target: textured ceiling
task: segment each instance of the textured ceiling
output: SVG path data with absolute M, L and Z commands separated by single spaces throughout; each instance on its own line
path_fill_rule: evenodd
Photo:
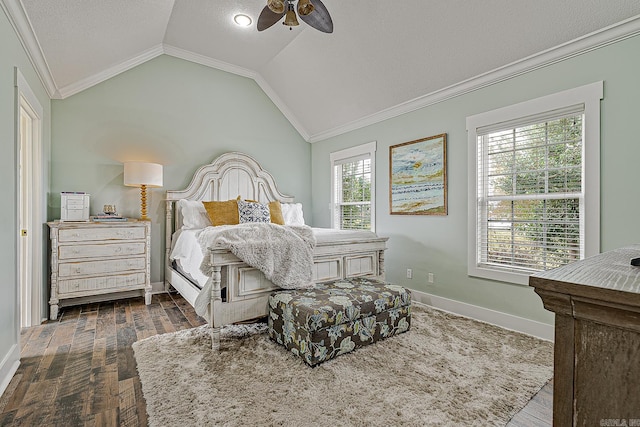
M 68 96 L 160 54 L 165 53 L 254 78 L 307 140 L 318 140 L 411 109 L 416 100 L 457 87 L 459 92 L 465 90 L 465 83 L 483 76 L 535 56 L 544 64 L 544 52 L 555 51 L 561 56 L 563 45 L 610 26 L 625 28 L 617 37 L 640 33 L 640 1 L 636 0 L 384 0 L 323 0 L 334 21 L 334 34 L 324 34 L 302 24 L 292 30 L 278 24 L 263 32 L 256 32 L 255 21 L 266 2 L 260 0 L 1 0 L 25 42 L 33 58 L 41 57 L 40 74 L 48 74 L 53 98 Z M 255 19 L 252 28 L 240 28 L 233 24 L 232 16 L 241 12 Z M 19 13 L 25 14 L 27 24 L 20 24 Z

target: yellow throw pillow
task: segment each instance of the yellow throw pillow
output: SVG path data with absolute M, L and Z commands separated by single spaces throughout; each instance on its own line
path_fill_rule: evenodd
M 229 200 L 227 201 L 212 201 L 202 202 L 206 210 L 210 220 L 213 226 L 228 225 L 235 225 L 239 224 L 239 217 L 237 200 Z
M 273 201 L 269 203 L 269 208 L 270 212 L 271 222 L 275 224 L 284 225 L 284 218 L 282 212 L 281 205 L 279 201 Z

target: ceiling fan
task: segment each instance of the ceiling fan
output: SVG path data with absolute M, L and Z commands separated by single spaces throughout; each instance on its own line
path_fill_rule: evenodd
M 322 32 L 329 33 L 333 33 L 333 23 L 328 11 L 321 0 L 298 0 L 297 9 L 294 5 L 295 0 L 267 0 L 267 4 L 262 11 L 258 19 L 257 26 L 258 31 L 262 31 L 272 26 L 284 16 L 283 25 L 291 27 L 299 25 L 296 14 L 296 9 L 301 20 L 312 27 Z

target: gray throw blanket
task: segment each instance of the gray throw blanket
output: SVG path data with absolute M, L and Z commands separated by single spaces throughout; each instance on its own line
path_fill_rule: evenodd
M 201 265 L 201 270 L 206 276 L 211 276 L 212 268 L 207 248 L 222 248 L 227 249 L 250 266 L 258 269 L 274 284 L 285 289 L 298 289 L 312 287 L 313 250 L 316 241 L 311 228 L 307 226 L 282 226 L 269 223 L 246 223 L 230 226 L 207 227 L 198 234 L 197 238 L 205 256 Z M 209 280 L 196 299 L 195 308 L 197 313 L 205 318 L 210 300 L 211 281 Z

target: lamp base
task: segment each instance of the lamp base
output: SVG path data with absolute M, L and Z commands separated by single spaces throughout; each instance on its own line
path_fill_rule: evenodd
M 140 188 L 141 192 L 141 215 L 139 219 L 142 221 L 150 221 L 150 219 L 147 215 L 147 202 L 146 189 L 146 185 L 142 184 Z

